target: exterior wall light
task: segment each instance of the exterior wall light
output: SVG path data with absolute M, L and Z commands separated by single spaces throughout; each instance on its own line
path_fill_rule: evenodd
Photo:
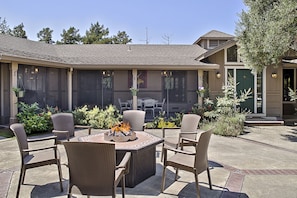
M 218 70 L 218 72 L 216 72 L 216 76 L 219 80 L 221 78 L 221 74 Z
M 271 77 L 275 79 L 277 78 L 277 73 L 276 72 L 272 72 Z

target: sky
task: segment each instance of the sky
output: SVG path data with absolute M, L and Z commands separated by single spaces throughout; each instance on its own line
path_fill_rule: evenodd
M 23 23 L 28 39 L 38 41 L 37 34 L 42 29 L 48 27 L 53 30 L 53 41 L 61 40 L 60 34 L 71 27 L 78 29 L 81 36 L 85 35 L 86 30 L 90 28 L 92 24 L 98 23 L 109 29 L 109 36 L 116 35 L 118 31 L 125 31 L 132 40 L 132 44 L 192 44 L 201 36 L 212 30 L 216 30 L 235 35 L 236 24 L 239 20 L 239 15 L 241 11 L 246 9 L 243 0 L 103 0 L 53 0 L 49 1 L 31 0 L 27 1 L 21 0 L 8 0 L 0 2 L 0 12 L 1 22 L 4 18 L 11 29 L 19 24 Z

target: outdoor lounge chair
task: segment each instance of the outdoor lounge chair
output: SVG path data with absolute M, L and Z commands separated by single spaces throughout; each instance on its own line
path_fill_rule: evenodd
M 197 135 L 198 131 L 198 125 L 201 118 L 202 117 L 196 114 L 184 114 L 182 118 L 181 125 L 181 127 L 171 128 L 163 128 L 162 131 L 162 136 L 164 139 L 163 145 L 162 147 L 163 149 L 165 144 L 166 145 L 176 148 L 178 148 L 179 147 L 181 142 L 181 138 L 185 137 L 191 139 L 196 140 Z M 178 130 L 179 132 L 178 136 L 179 137 L 166 135 L 166 132 L 175 132 Z M 194 145 L 190 142 L 184 142 L 184 146 Z M 163 150 L 162 148 L 161 160 L 163 160 Z
M 127 152 L 118 166 L 116 166 L 116 157 L 115 144 L 111 143 L 78 142 L 63 142 L 65 147 L 68 159 L 69 175 L 69 185 L 68 196 L 69 198 L 73 195 L 71 193 L 92 196 L 109 196 L 116 197 L 116 188 L 121 180 L 122 193 L 122 197 L 126 196 L 125 195 L 125 176 L 129 171 L 129 166 L 131 154 L 130 152 Z
M 133 131 L 144 131 L 145 115 L 145 111 L 139 110 L 127 110 L 123 112 L 123 122 L 128 122 L 130 125 Z
M 88 129 L 88 133 L 90 136 L 91 132 L 91 126 L 75 125 L 74 126 L 74 121 L 73 114 L 71 113 L 58 113 L 51 115 L 51 117 L 53 124 L 53 128 L 55 128 L 51 131 L 57 136 L 58 141 L 68 140 L 69 142 L 69 138 L 74 136 L 75 127 L 76 128 L 85 129 Z
M 16 197 L 19 197 L 20 188 L 24 181 L 26 170 L 32 168 L 48 165 L 55 164 L 57 165 L 58 169 L 60 183 L 61 193 L 63 190 L 62 179 L 62 175 L 60 162 L 60 158 L 56 143 L 56 136 L 53 136 L 42 138 L 27 139 L 27 136 L 23 124 L 15 123 L 10 126 L 10 128 L 13 132 L 16 137 L 18 143 L 19 149 L 21 156 L 21 167 L 19 181 L 17 189 Z M 28 143 L 40 142 L 42 141 L 53 141 L 52 146 L 44 146 L 45 147 L 34 149 L 30 149 Z
M 199 184 L 198 179 L 198 175 L 206 170 L 208 175 L 209 187 L 211 190 L 212 188 L 211 180 L 208 162 L 208 157 L 207 152 L 212 132 L 212 128 L 210 130 L 202 132 L 199 137 L 198 141 L 192 140 L 193 139 L 182 138 L 182 140 L 190 141 L 196 144 L 195 148 L 195 152 L 191 152 L 180 149 L 173 149 L 175 148 L 164 146 L 164 162 L 161 187 L 161 192 L 163 192 L 165 185 L 166 167 L 169 166 L 176 168 L 175 181 L 177 181 L 178 175 L 178 169 L 190 172 L 194 174 L 196 184 L 197 196 L 199 198 L 200 196 Z M 167 149 L 176 153 L 171 157 L 167 158 Z

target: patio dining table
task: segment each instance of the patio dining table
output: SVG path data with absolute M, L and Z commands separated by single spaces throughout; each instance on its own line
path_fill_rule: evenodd
M 163 142 L 163 139 L 146 132 L 140 131 L 136 131 L 136 139 L 132 141 L 122 142 L 114 142 L 115 144 L 117 163 L 121 161 L 124 156 L 126 152 L 131 152 L 131 157 L 130 164 L 129 173 L 126 177 L 125 184 L 126 182 L 126 187 L 134 187 L 146 179 L 156 174 L 156 145 Z M 98 134 L 94 134 L 79 138 L 79 141 L 90 142 L 111 142 L 104 139 L 104 133 L 100 133 Z

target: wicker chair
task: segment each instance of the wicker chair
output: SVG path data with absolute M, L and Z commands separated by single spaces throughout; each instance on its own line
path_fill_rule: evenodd
M 20 190 L 21 184 L 24 184 L 24 181 L 26 170 L 33 168 L 47 165 L 56 164 L 58 168 L 59 179 L 60 183 L 61 192 L 63 191 L 62 178 L 60 159 L 59 153 L 57 149 L 56 140 L 57 136 L 53 136 L 42 138 L 27 139 L 27 136 L 23 124 L 15 123 L 10 126 L 10 128 L 13 132 L 16 137 L 18 143 L 19 149 L 21 156 L 21 167 L 19 181 L 17 189 L 16 197 L 19 197 Z M 34 149 L 30 149 L 29 146 L 35 142 L 40 142 L 42 141 L 51 141 L 53 142 L 52 146 L 44 146 L 45 147 Z
M 133 131 L 144 131 L 145 115 L 145 111 L 139 110 L 127 110 L 123 112 L 123 122 L 129 122 L 130 125 Z
M 71 113 L 57 113 L 52 115 L 51 116 L 51 117 L 53 124 L 54 129 L 51 131 L 58 137 L 58 141 L 60 142 L 64 140 L 68 140 L 69 142 L 69 138 L 74 136 L 74 133 L 76 128 L 83 129 L 88 129 L 88 133 L 90 136 L 91 132 L 91 126 L 75 125 L 74 126 L 74 121 L 73 114 Z
M 162 131 L 162 136 L 164 139 L 163 145 L 163 149 L 165 144 L 166 145 L 176 148 L 180 147 L 181 139 L 182 137 L 191 139 L 196 140 L 197 135 L 198 131 L 198 126 L 201 118 L 199 115 L 193 114 L 184 114 L 182 118 L 181 127 L 169 128 L 163 128 Z M 171 135 L 169 137 L 168 133 L 166 136 L 166 132 L 179 132 L 178 137 Z M 184 142 L 184 146 L 194 145 L 191 142 Z M 162 148 L 161 160 L 163 160 L 163 150 Z
M 127 152 L 118 166 L 116 166 L 116 157 L 115 144 L 111 143 L 78 142 L 63 142 L 65 147 L 68 159 L 69 175 L 69 183 L 68 198 L 72 197 L 72 194 L 79 194 L 91 196 L 109 196 L 116 197 L 116 188 L 121 180 L 122 193 L 122 197 L 126 196 L 125 195 L 125 176 L 129 171 L 129 166 L 131 154 L 130 152 Z
M 164 162 L 162 178 L 161 191 L 163 193 L 165 185 L 166 167 L 169 166 L 174 167 L 176 170 L 175 181 L 178 177 L 178 169 L 190 172 L 194 174 L 196 184 L 197 196 L 198 198 L 200 197 L 200 193 L 198 179 L 198 175 L 206 170 L 208 175 L 209 187 L 211 190 L 212 188 L 210 173 L 208 163 L 208 157 L 207 152 L 212 132 L 212 128 L 210 130 L 202 132 L 199 137 L 198 141 L 192 140 L 193 139 L 182 138 L 182 140 L 190 141 L 196 144 L 196 148 L 195 152 L 183 151 L 185 150 L 164 146 Z M 167 149 L 176 153 L 171 157 L 167 158 Z

